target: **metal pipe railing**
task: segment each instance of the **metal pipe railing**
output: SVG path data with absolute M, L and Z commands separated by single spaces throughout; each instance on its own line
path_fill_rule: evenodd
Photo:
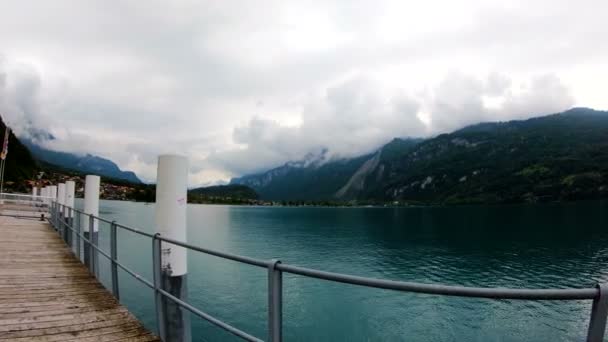
M 28 218 L 44 220 L 49 211 L 49 206 L 52 198 L 43 196 L 34 196 L 30 194 L 4 193 L 0 193 L 0 216 L 9 216 L 23 218 Z
M 582 289 L 521 289 L 499 288 L 486 288 L 454 286 L 397 281 L 371 278 L 322 271 L 300 267 L 282 264 L 276 266 L 279 270 L 290 273 L 320 279 L 343 283 L 398 291 L 451 296 L 480 298 L 497 299 L 553 300 L 578 300 L 593 299 L 598 296 L 598 289 L 594 288 Z
M 468 287 L 386 280 L 324 271 L 284 264 L 279 260 L 262 260 L 224 252 L 212 250 L 164 237 L 159 234 L 152 234 L 86 213 L 73 208 L 69 208 L 72 212 L 84 215 L 89 218 L 89 233 L 93 232 L 94 220 L 110 223 L 110 254 L 104 251 L 92 241 L 83 236 L 78 226 L 75 232 L 74 225 L 62 218 L 65 206 L 53 201 L 51 207 L 52 216 L 48 220 L 63 238 L 67 240 L 66 229 L 77 235 L 78 239 L 90 247 L 90 260 L 93 261 L 97 254 L 101 254 L 110 261 L 111 271 L 112 293 L 119 299 L 117 269 L 119 268 L 154 290 L 156 311 L 160 337 L 165 340 L 164 321 L 164 299 L 168 299 L 199 317 L 215 325 L 236 336 L 248 341 L 262 341 L 251 335 L 200 310 L 188 303 L 174 296 L 163 289 L 161 278 L 161 241 L 217 257 L 268 269 L 268 340 L 273 342 L 282 341 L 282 300 L 283 284 L 282 276 L 284 272 L 297 275 L 347 284 L 405 292 L 477 298 L 523 300 L 593 300 L 592 310 L 587 333 L 587 342 L 603 342 L 608 314 L 608 286 L 600 283 L 593 288 L 569 289 L 525 289 Z M 149 281 L 119 262 L 117 254 L 117 228 L 126 230 L 152 239 L 153 263 L 153 282 Z M 97 276 L 95 263 L 91 261 L 90 272 Z

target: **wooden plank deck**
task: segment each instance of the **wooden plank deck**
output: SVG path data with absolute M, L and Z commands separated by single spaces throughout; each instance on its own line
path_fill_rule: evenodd
M 48 223 L 34 220 L 0 216 L 0 341 L 159 341 L 159 339 L 144 328 L 139 321 L 117 302 L 115 298 L 89 273 L 87 268 L 79 262 Z

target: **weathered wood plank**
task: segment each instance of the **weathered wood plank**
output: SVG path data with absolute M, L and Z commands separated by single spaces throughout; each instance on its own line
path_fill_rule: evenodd
M 64 334 L 69 335 L 69 338 L 73 338 L 84 332 L 92 330 L 103 329 L 107 328 L 120 327 L 124 325 L 137 325 L 137 323 L 130 322 L 126 323 L 123 321 L 126 316 L 122 316 L 115 319 L 110 319 L 102 321 L 92 322 L 76 325 L 70 325 L 57 327 L 34 329 L 9 332 L 5 333 L 0 336 L 0 342 L 4 339 L 10 339 L 11 341 L 20 338 L 30 339 L 36 337 L 40 339 L 45 337 L 52 341 L 54 336 Z M 65 340 L 65 338 L 61 338 L 60 340 Z
M 0 307 L 0 314 L 4 318 L 4 314 L 6 314 L 7 318 L 9 314 L 23 313 L 30 313 L 46 311 L 52 311 L 65 309 L 68 310 L 82 308 L 92 307 L 96 307 L 100 304 L 94 302 L 70 303 L 60 302 L 62 303 L 51 303 L 46 305 L 30 306 L 3 307 Z
M 39 299 L 33 299 L 29 301 L 25 300 L 20 300 L 13 302 L 0 302 L 0 309 L 11 308 L 16 308 L 20 307 L 24 308 L 35 307 L 47 306 L 52 305 L 56 305 L 64 303 L 67 305 L 75 305 L 84 303 L 88 303 L 95 304 L 100 302 L 111 301 L 115 299 L 108 293 L 103 294 L 93 295 L 90 296 L 84 295 L 71 297 L 64 300 L 60 299 L 54 299 L 50 300 L 46 299 L 43 300 Z
M 88 297 L 91 302 L 96 302 L 102 298 L 107 298 L 112 296 L 104 292 L 95 294 L 86 294 L 76 295 L 68 297 L 62 297 L 58 296 L 41 298 L 23 299 L 24 298 L 15 299 L 14 301 L 4 300 L 0 302 L 0 307 L 4 307 L 10 305 L 26 305 L 29 303 L 52 303 L 69 302 L 87 300 Z
M 127 312 L 122 312 L 118 314 L 103 316 L 95 315 L 97 316 L 86 316 L 84 315 L 75 320 L 52 321 L 31 323 L 17 324 L 9 326 L 0 326 L 0 335 L 4 336 L 4 332 L 12 332 L 28 330 L 60 327 L 71 326 L 76 326 L 88 323 L 99 322 L 111 319 L 116 319 L 120 316 L 124 320 L 128 320 L 131 315 Z
M 91 328 L 84 330 L 80 327 L 75 327 L 80 330 L 76 330 L 72 327 L 67 327 L 63 328 L 63 332 L 60 332 L 52 334 L 36 335 L 24 337 L 11 338 L 11 341 L 17 342 L 24 341 L 29 341 L 50 342 L 70 340 L 76 338 L 82 338 L 119 333 L 126 330 L 128 331 L 132 329 L 139 328 L 138 324 L 130 323 L 119 324 L 107 326 L 102 326 L 107 322 L 99 322 L 100 327 Z M 54 331 L 61 331 L 61 328 L 60 328 Z
M 131 328 L 133 329 L 124 330 L 117 332 L 113 332 L 108 334 L 104 334 L 88 337 L 83 338 L 81 337 L 77 339 L 73 340 L 68 340 L 68 341 L 91 342 L 119 341 L 128 338 L 135 338 L 149 333 L 141 328 Z

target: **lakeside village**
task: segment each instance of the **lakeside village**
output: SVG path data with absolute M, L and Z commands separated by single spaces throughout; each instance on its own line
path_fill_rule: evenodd
M 137 201 L 136 200 L 146 201 L 146 185 L 139 186 L 126 183 L 122 184 L 118 184 L 105 181 L 100 184 L 100 198 L 108 200 Z M 38 179 L 32 180 L 26 180 L 26 188 L 30 189 L 34 187 L 41 188 L 55 184 L 64 183 L 67 181 L 74 181 L 76 185 L 75 191 L 76 197 L 82 198 L 84 195 L 84 177 L 72 175 L 66 175 L 53 173 L 49 176 L 45 177 L 44 175 Z M 6 182 L 6 186 L 10 188 L 13 182 Z

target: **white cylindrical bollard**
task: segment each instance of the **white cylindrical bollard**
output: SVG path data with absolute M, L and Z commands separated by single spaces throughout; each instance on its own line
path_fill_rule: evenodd
M 156 221 L 157 231 L 162 236 L 181 241 L 186 241 L 186 216 L 187 194 L 188 161 L 186 157 L 175 155 L 163 155 L 159 157 L 157 175 L 156 198 Z M 186 249 L 182 247 L 163 244 L 162 263 L 162 267 L 169 272 L 171 276 L 179 276 L 187 273 L 187 257 Z
M 57 186 L 51 185 L 50 187 L 49 185 L 48 194 L 49 198 L 48 200 L 50 205 L 52 206 L 54 204 L 51 202 L 56 202 L 57 192 Z
M 50 189 L 49 196 L 51 201 L 57 201 L 57 186 L 53 186 L 55 185 L 49 187 Z
M 40 196 L 41 194 L 43 204 L 47 204 L 47 187 L 43 187 L 40 192 Z
M 161 155 L 158 160 L 156 194 L 156 230 L 161 236 L 184 242 L 187 240 L 186 222 L 188 161 L 186 157 L 177 155 Z M 187 301 L 187 252 L 185 248 L 162 242 L 161 247 L 161 258 L 162 270 L 161 275 L 163 288 L 174 296 L 183 300 Z M 163 299 L 166 314 L 165 318 L 166 322 L 164 330 L 167 340 L 187 342 L 191 339 L 189 314 L 171 300 Z
M 74 210 L 73 212 L 74 205 L 75 185 L 75 181 L 66 181 L 65 186 L 65 190 L 64 203 L 65 207 L 64 212 L 64 219 L 69 227 L 73 228 L 73 224 Z M 73 232 L 69 229 L 65 229 L 64 233 L 66 234 L 64 238 L 67 244 L 71 247 L 73 239 Z
M 63 209 L 60 205 L 64 205 L 65 197 L 65 183 L 59 183 L 57 187 L 57 203 L 59 204 L 57 212 L 58 220 L 59 224 L 57 229 L 63 234 L 63 225 L 62 221 L 64 216 L 63 213 Z
M 100 182 L 100 177 L 93 175 L 87 175 L 85 179 L 84 202 L 84 213 L 95 216 L 99 216 L 99 204 Z M 80 221 L 83 223 L 84 236 L 95 245 L 98 243 L 98 221 L 95 219 L 91 220 L 93 224 L 90 228 L 90 216 L 83 214 Z M 98 272 L 98 264 L 96 255 L 91 251 L 94 251 L 90 245 L 85 243 L 84 246 L 84 261 L 86 266 L 95 273 Z M 92 227 L 92 232 L 89 231 Z
M 65 197 L 65 183 L 59 183 L 57 187 L 57 202 L 62 205 L 64 205 Z
M 75 182 L 73 181 L 68 181 L 64 184 L 66 184 L 65 193 L 65 203 L 66 207 L 73 208 L 74 208 L 75 186 Z M 69 210 L 66 208 L 65 215 L 67 217 L 73 217 L 74 213 L 73 211 Z
M 37 187 L 35 186 L 33 187 L 32 188 L 32 195 L 34 199 L 37 197 Z
M 87 175 L 85 179 L 84 204 L 84 212 L 91 215 L 95 216 L 99 216 L 99 204 L 100 182 L 100 177 L 93 175 Z M 94 220 L 93 229 L 94 233 L 98 231 L 98 224 L 97 220 Z M 87 222 L 87 226 L 85 226 L 85 229 L 88 229 L 88 217 L 82 216 L 82 222 Z

